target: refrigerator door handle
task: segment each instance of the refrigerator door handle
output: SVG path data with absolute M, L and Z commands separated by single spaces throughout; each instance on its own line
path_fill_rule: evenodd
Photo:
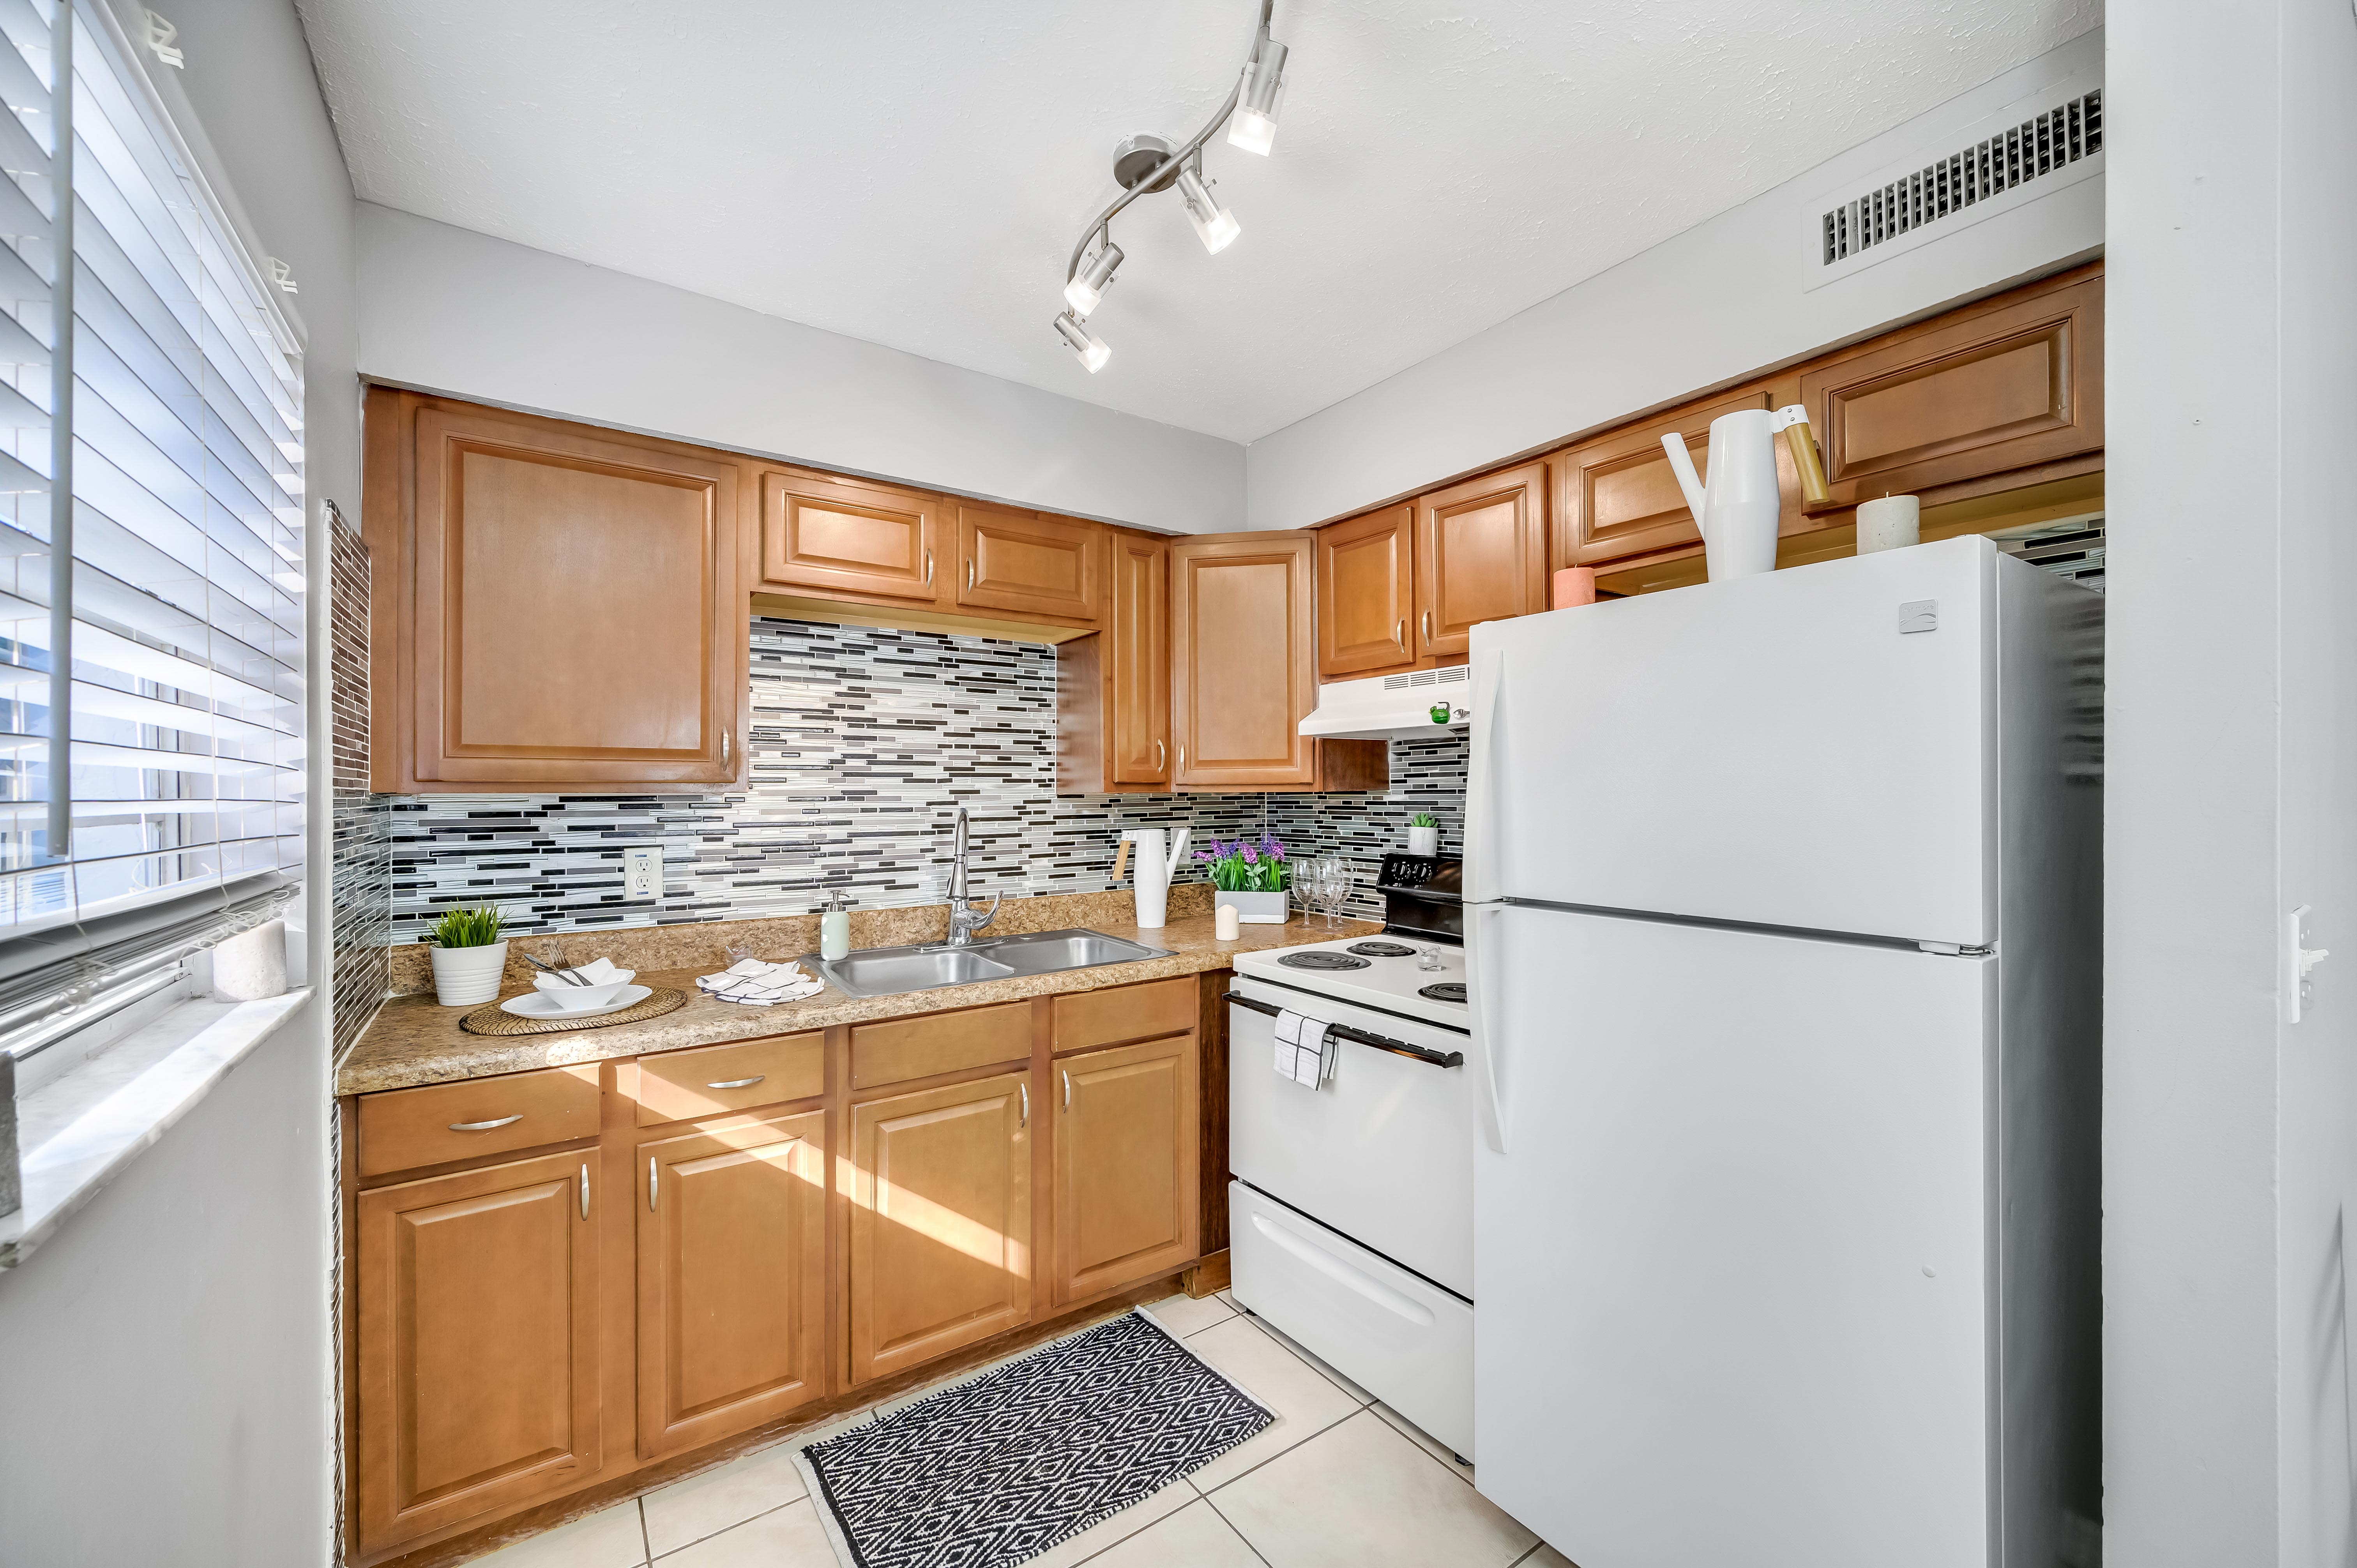
M 1473 738 L 1469 763 L 1463 884 L 1465 900 L 1469 905 L 1499 897 L 1495 881 L 1499 769 L 1495 752 L 1501 725 L 1499 701 L 1505 659 L 1501 650 L 1478 650 L 1473 657 Z
M 1496 942 L 1490 929 L 1491 921 L 1503 912 L 1501 905 L 1469 905 L 1466 910 L 1465 940 L 1469 984 L 1469 1059 L 1475 1066 L 1475 1100 L 1484 1143 L 1492 1153 L 1506 1153 L 1506 1114 L 1500 1090 L 1498 1058 L 1501 1042 L 1495 1020 L 1485 1013 L 1484 999 L 1497 994 L 1489 981 L 1488 961 Z

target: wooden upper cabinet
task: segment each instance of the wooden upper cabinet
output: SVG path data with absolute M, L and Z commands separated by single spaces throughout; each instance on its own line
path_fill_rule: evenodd
M 928 604 L 942 599 L 941 569 L 951 551 L 941 531 L 940 499 L 930 494 L 771 468 L 761 473 L 761 582 L 766 585 Z
M 1703 403 L 1617 431 L 1550 457 L 1555 501 L 1554 567 L 1592 565 L 1701 543 L 1700 532 L 1663 447 L 1663 436 L 1674 433 L 1685 438 L 1696 472 L 1707 481 L 1707 435 L 1711 422 L 1727 413 L 1770 407 L 1770 392 L 1761 388 Z M 1779 442 L 1777 449 L 1781 480 L 1791 464 Z
M 825 1385 L 825 1112 L 817 1111 L 762 1121 L 736 1120 L 640 1145 L 636 1161 L 637 1290 L 639 1453 L 649 1460 L 696 1447 L 773 1419 L 823 1394 Z
M 1064 794 L 1168 791 L 1173 767 L 1168 544 L 1151 536 L 1108 530 L 1110 571 L 1103 633 L 1058 643 L 1058 791 Z
M 1314 747 L 1298 734 L 1298 723 L 1316 705 L 1312 599 L 1314 534 L 1275 532 L 1180 539 L 1170 545 L 1174 731 L 1178 752 L 1174 781 L 1179 787 L 1219 789 L 1316 785 Z
M 895 1373 L 1028 1321 L 1031 1300 L 1031 1090 L 1028 1074 L 1015 1073 L 857 1104 L 851 1109 L 849 1268 L 846 1288 L 850 1380 L 855 1385 Z
M 368 1552 L 579 1484 L 601 1466 L 597 1218 L 587 1176 L 595 1151 L 555 1155 L 365 1191 L 356 1197 L 356 1504 L 361 1548 Z
M 1824 511 L 1885 495 L 1947 490 L 1943 499 L 1961 499 L 1980 489 L 2007 488 L 2100 468 L 2103 443 L 2103 278 L 2082 272 L 2070 274 L 1869 341 L 1804 371 L 1800 385 L 1824 457 L 1833 500 Z
M 1493 475 L 1480 477 L 1419 499 L 1415 556 L 1416 585 L 1415 649 L 1419 657 L 1465 654 L 1474 624 L 1538 612 L 1546 608 L 1544 465 L 1534 463 Z
M 1415 505 L 1408 503 L 1323 527 L 1317 532 L 1318 674 L 1327 679 L 1346 679 L 1409 665 L 1415 661 L 1410 624 L 1415 620 Z
M 1097 623 L 1102 610 L 1104 530 L 1096 524 L 961 503 L 957 510 L 960 573 L 954 600 L 960 607 L 1033 613 L 1077 624 Z
M 378 388 L 370 394 L 366 521 L 374 565 L 376 649 L 372 767 L 377 789 L 397 792 L 510 789 L 603 792 L 707 789 L 740 777 L 737 732 L 748 699 L 745 585 L 740 575 L 738 466 L 716 455 Z
M 1058 1302 L 1070 1302 L 1169 1272 L 1192 1261 L 1197 1252 L 1198 1163 L 1195 1036 L 1189 1034 L 1066 1057 L 1054 1064 L 1055 1290 Z

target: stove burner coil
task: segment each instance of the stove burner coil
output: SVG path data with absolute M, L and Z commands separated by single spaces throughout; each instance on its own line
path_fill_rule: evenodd
M 1372 940 L 1353 944 L 1345 950 L 1350 953 L 1370 958 L 1392 958 L 1415 956 L 1415 949 L 1394 941 Z
M 1462 983 L 1441 983 L 1423 987 L 1418 992 L 1419 996 L 1434 1001 L 1450 1003 L 1467 1003 L 1467 985 Z
M 1330 951 L 1303 951 L 1286 955 L 1277 961 L 1281 965 L 1301 970 L 1322 972 L 1340 972 L 1364 969 L 1370 967 L 1367 960 Z

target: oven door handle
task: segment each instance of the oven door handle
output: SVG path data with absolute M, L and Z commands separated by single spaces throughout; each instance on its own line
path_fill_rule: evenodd
M 1329 1035 L 1443 1069 L 1461 1068 L 1465 1059 L 1463 1052 L 1440 1052 L 1334 1022 L 1327 1025 Z M 1274 1017 L 1284 1010 L 1275 1005 L 1232 991 L 1224 994 L 1225 1001 Z

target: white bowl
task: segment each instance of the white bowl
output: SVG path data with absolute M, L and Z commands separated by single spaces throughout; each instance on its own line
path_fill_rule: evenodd
M 620 972 L 621 978 L 609 983 L 588 986 L 574 985 L 554 977 L 543 977 L 544 981 L 554 980 L 554 983 L 542 983 L 536 987 L 538 993 L 555 1011 L 565 1013 L 590 1012 L 608 1007 L 630 988 L 633 972 Z

